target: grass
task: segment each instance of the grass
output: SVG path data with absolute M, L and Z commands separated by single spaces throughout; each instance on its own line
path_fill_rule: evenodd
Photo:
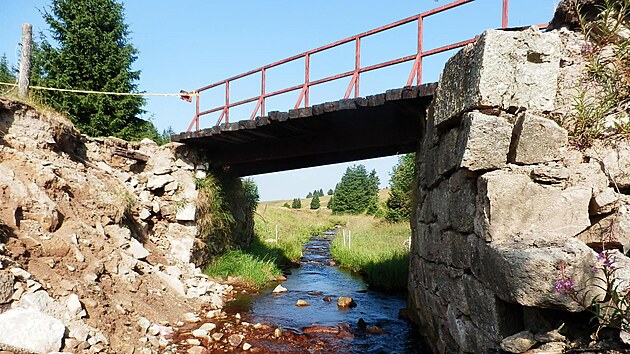
M 407 243 L 411 233 L 409 223 L 400 223 L 390 224 L 381 219 L 364 216 L 355 216 L 348 219 L 346 235 L 351 231 L 351 236 L 349 244 L 347 239 L 344 247 L 343 235 L 339 235 L 333 242 L 331 251 L 333 256 L 341 265 L 364 275 L 368 284 L 372 287 L 387 290 L 406 290 L 409 265 L 409 253 Z
M 332 256 L 341 266 L 364 275 L 367 282 L 371 287 L 388 290 L 406 290 L 409 262 L 408 249 L 406 243 L 411 234 L 409 223 L 391 224 L 380 218 L 363 215 L 334 215 L 325 207 L 331 196 L 320 197 L 322 207 L 317 210 L 309 209 L 311 198 L 301 200 L 303 207 L 299 209 L 292 209 L 284 207 L 285 200 L 265 202 L 261 202 L 255 215 L 255 234 L 252 244 L 247 248 L 231 251 L 217 258 L 206 270 L 206 274 L 216 277 L 236 277 L 245 285 L 255 288 L 262 288 L 268 281 L 276 279 L 284 267 L 299 262 L 302 255 L 302 246 L 314 235 L 333 228 L 337 225 L 352 232 L 351 247 L 345 247 L 340 233 L 331 246 Z M 382 190 L 379 194 L 379 200 L 384 201 L 388 195 L 388 190 Z M 276 224 L 278 228 L 278 237 L 276 242 Z
M 205 273 L 212 277 L 220 277 L 224 279 L 231 277 L 237 278 L 240 283 L 253 288 L 261 288 L 269 282 L 276 279 L 282 273 L 271 258 L 261 257 L 251 254 L 243 250 L 237 249 L 228 251 L 217 258 L 205 268 Z

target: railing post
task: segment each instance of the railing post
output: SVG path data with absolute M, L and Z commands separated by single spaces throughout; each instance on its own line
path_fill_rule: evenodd
M 261 96 L 260 101 L 261 99 L 261 117 L 266 115 L 265 114 L 265 103 L 266 83 L 266 70 L 264 67 L 261 72 Z
M 422 72 L 423 68 L 422 64 L 423 60 L 423 21 L 424 17 L 420 16 L 418 18 L 418 37 L 417 42 L 418 56 L 418 60 L 416 70 L 416 85 L 420 85 L 422 82 Z
M 195 106 L 196 112 L 195 119 L 196 131 L 199 131 L 200 129 L 200 121 L 199 123 L 200 116 L 199 118 L 200 110 L 200 97 L 198 91 L 197 94 L 195 97 Z
M 225 86 L 226 84 L 225 101 L 225 123 L 229 123 L 229 101 L 230 103 L 229 96 L 229 81 L 226 81 Z
M 305 95 L 304 99 L 305 99 L 304 107 L 308 107 L 309 105 L 309 94 L 310 68 L 310 54 L 307 53 L 305 56 L 305 91 L 304 95 Z
M 502 17 L 502 28 L 507 28 L 509 23 L 509 0 L 503 0 Z
M 355 86 L 355 98 L 359 97 L 360 70 L 361 64 L 360 65 L 361 53 L 361 38 L 357 36 L 355 47 L 355 70 L 356 80 L 354 84 Z

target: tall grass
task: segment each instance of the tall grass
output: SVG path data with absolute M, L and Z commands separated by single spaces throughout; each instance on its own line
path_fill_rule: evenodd
M 338 234 L 332 244 L 331 251 L 334 259 L 338 261 L 342 267 L 347 267 L 364 275 L 368 284 L 375 288 L 390 290 L 406 290 L 409 265 L 408 241 L 411 234 L 410 226 L 407 222 L 391 224 L 380 219 L 363 216 L 361 217 L 348 217 L 345 245 L 342 234 Z M 352 232 L 351 237 L 348 241 L 348 231 Z
M 236 249 L 227 252 L 219 256 L 205 268 L 205 273 L 212 277 L 220 277 L 224 279 L 231 277 L 237 278 L 240 283 L 253 288 L 261 288 L 270 281 L 274 280 L 282 273 L 275 264 L 272 258 L 260 257 L 251 254 L 244 250 Z
M 363 274 L 369 285 L 376 288 L 391 290 L 406 290 L 408 270 L 408 249 L 406 243 L 411 233 L 409 223 L 390 224 L 381 218 L 363 215 L 333 215 L 325 206 L 330 196 L 321 197 L 322 208 L 313 211 L 308 208 L 294 209 L 283 207 L 284 201 L 262 202 L 258 207 L 255 215 L 254 238 L 248 247 L 229 252 L 219 257 L 205 270 L 210 276 L 239 277 L 244 284 L 257 288 L 264 286 L 267 281 L 275 279 L 280 273 L 280 269 L 290 264 L 299 262 L 302 255 L 302 247 L 312 236 L 338 226 L 352 232 L 351 247 L 345 247 L 340 233 L 334 240 L 331 248 L 332 256 L 341 266 Z M 302 199 L 302 205 L 310 205 L 310 199 Z M 386 198 L 387 192 L 381 194 L 381 198 Z M 278 228 L 278 236 L 276 241 L 276 224 Z

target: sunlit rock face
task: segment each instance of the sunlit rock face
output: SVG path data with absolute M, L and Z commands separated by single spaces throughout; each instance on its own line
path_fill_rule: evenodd
M 532 27 L 521 31 L 488 31 L 451 58 L 446 64 L 428 117 L 427 128 L 418 152 L 418 179 L 412 225 L 413 235 L 409 284 L 411 311 L 436 352 L 482 353 L 513 346 L 513 342 L 552 330 L 548 313 L 573 315 L 585 309 L 559 292 L 556 285 L 560 272 L 578 289 L 590 289 L 588 299 L 602 294 L 596 286 L 593 271 L 598 255 L 592 245 L 611 229 L 620 248 L 627 250 L 630 244 L 626 231 L 627 198 L 614 188 L 614 180 L 624 191 L 630 171 L 630 141 L 624 140 L 609 144 L 596 144 L 588 151 L 577 151 L 569 145 L 567 131 L 559 123 L 571 111 L 570 97 L 575 94 L 575 83 L 580 81 L 584 66 L 579 49 L 584 40 L 566 29 L 544 32 Z M 628 272 L 619 272 L 622 283 L 628 284 Z M 614 212 L 621 215 L 618 223 L 610 222 Z M 625 263 L 628 259 L 619 252 L 617 256 Z

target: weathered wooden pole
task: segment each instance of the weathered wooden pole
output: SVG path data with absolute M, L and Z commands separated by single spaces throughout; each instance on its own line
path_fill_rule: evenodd
M 18 93 L 20 97 L 27 98 L 28 96 L 29 81 L 31 70 L 31 61 L 32 39 L 32 24 L 22 24 L 22 37 L 21 41 L 22 45 L 21 50 L 21 59 L 19 75 L 18 86 Z

